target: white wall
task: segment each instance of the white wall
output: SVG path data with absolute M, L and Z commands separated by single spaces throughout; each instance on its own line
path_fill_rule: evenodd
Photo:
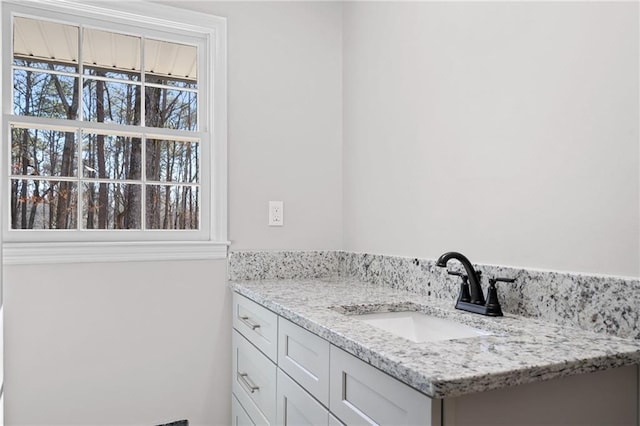
M 6 266 L 4 286 L 5 302 L 5 371 L 6 425 L 154 425 L 186 418 L 194 425 L 228 423 L 230 399 L 230 296 L 224 279 L 226 268 L 225 261 L 188 261 L 184 262 L 151 262 L 108 264 Z
M 344 249 L 353 251 L 434 258 L 451 249 L 466 253 L 473 262 L 640 277 L 640 192 L 638 128 L 639 22 L 638 3 L 584 2 L 349 2 L 344 7 Z
M 5 267 L 6 419 L 8 425 L 151 425 L 187 418 L 191 425 L 225 425 L 230 423 L 230 346 L 231 316 L 225 261 L 202 261 Z M 340 249 L 342 240 L 341 149 L 341 5 L 333 3 L 222 3 L 173 1 L 165 3 L 228 17 L 229 83 L 229 232 L 233 250 Z M 267 200 L 285 201 L 285 227 L 267 228 Z
M 341 5 L 331 2 L 180 2 L 181 7 L 228 17 L 229 43 L 229 126 L 230 237 L 233 250 L 339 250 L 342 245 L 342 85 Z M 269 200 L 284 200 L 284 227 L 267 227 Z
M 234 250 L 340 249 L 436 258 L 444 250 L 456 249 L 467 253 L 473 261 L 637 276 L 639 268 L 638 157 L 638 6 L 633 4 L 587 3 L 351 3 L 343 5 L 330 2 L 220 2 L 179 2 L 179 6 L 229 17 L 229 228 Z M 195 425 L 229 423 L 230 356 L 230 315 L 224 261 L 5 267 L 6 424 L 143 424 L 187 418 Z M 285 228 L 266 227 L 267 200 L 278 199 L 285 201 Z M 340 137 L 344 118 L 344 148 Z

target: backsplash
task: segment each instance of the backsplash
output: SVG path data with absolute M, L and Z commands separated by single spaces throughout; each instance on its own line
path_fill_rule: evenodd
M 312 278 L 334 276 L 340 275 L 341 258 L 344 253 L 337 251 L 285 251 L 281 252 L 231 252 L 229 256 L 228 269 L 228 280 L 282 279 L 291 278 Z
M 488 278 L 495 276 L 516 278 L 513 284 L 497 283 L 501 304 L 504 312 L 536 318 L 562 325 L 573 326 L 592 331 L 609 333 L 622 337 L 640 339 L 640 314 L 637 308 L 640 304 L 640 280 L 531 270 L 489 265 L 473 265 L 483 276 L 483 288 L 486 292 Z M 447 274 L 445 268 L 435 267 L 435 260 L 429 260 L 354 253 L 343 253 L 343 273 L 347 276 L 354 276 L 360 280 L 442 298 L 450 298 L 453 302 L 458 296 L 460 279 Z M 455 263 L 451 262 L 450 269 L 457 269 Z
M 483 288 L 486 289 L 488 278 L 494 276 L 511 277 L 517 279 L 514 284 L 497 283 L 503 312 L 542 319 L 553 323 L 630 338 L 640 339 L 640 280 L 611 277 L 540 271 L 488 265 L 473 264 L 483 275 Z M 229 280 L 242 280 L 282 278 L 313 278 L 329 276 L 340 276 L 354 277 L 361 281 L 451 300 L 453 305 L 459 290 L 459 278 L 447 274 L 445 269 L 436 267 L 434 260 L 342 252 L 321 251 L 317 252 L 232 252 L 229 261 Z M 455 269 L 459 264 L 453 261 L 448 268 Z

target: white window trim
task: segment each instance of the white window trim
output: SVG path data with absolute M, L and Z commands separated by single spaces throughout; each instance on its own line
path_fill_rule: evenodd
M 224 243 L 206 242 L 150 242 L 134 242 L 118 243 L 100 242 L 94 243 L 88 242 L 72 243 L 68 242 L 54 243 L 6 243 L 3 247 L 3 264 L 8 265 L 33 264 L 50 264 L 96 262 L 162 261 L 177 260 L 195 260 L 222 259 L 226 257 L 228 244 Z
M 207 69 L 210 92 L 216 95 L 207 100 L 209 117 L 212 124 L 210 158 L 210 195 L 208 239 L 201 241 L 152 241 L 96 242 L 3 242 L 3 264 L 65 263 L 141 261 L 221 259 L 226 258 L 229 244 L 227 237 L 227 39 L 226 18 L 141 1 L 121 2 L 104 2 L 101 6 L 88 5 L 79 0 L 0 0 L 3 3 L 26 5 L 45 11 L 90 13 L 111 19 L 115 16 L 128 19 L 135 18 L 139 23 L 165 26 L 169 20 L 176 29 L 206 34 L 210 40 Z M 5 167 L 5 153 L 0 162 L 0 174 L 4 197 L 8 186 Z M 0 215 L 2 219 L 2 235 L 8 228 L 8 212 L 4 211 Z M 6 21 L 0 10 L 0 35 Z M 3 152 L 7 151 L 4 139 L 9 130 L 3 127 Z M 5 70 L 0 67 L 0 81 L 11 77 L 4 75 Z M 11 110 L 11 105 L 2 105 L 3 115 Z M 3 51 L 11 41 L 2 39 Z

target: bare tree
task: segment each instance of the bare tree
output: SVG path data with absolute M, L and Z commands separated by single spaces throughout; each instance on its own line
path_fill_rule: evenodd
M 73 187 L 71 182 L 63 181 L 58 183 L 58 192 L 56 210 L 56 229 L 65 229 L 69 227 L 70 223 L 70 216 L 72 215 L 71 204 L 73 193 Z M 74 79 L 71 102 L 66 97 L 65 90 L 56 74 L 51 74 L 58 96 L 66 114 L 66 118 L 70 120 L 77 120 L 77 115 L 79 102 L 78 93 L 78 78 Z M 73 176 L 73 171 L 75 151 L 75 134 L 72 132 L 65 132 L 65 139 L 61 164 L 61 176 Z M 50 69 L 54 69 L 53 65 L 49 65 Z
M 141 227 L 141 217 L 142 211 L 140 186 L 131 184 L 127 186 L 127 192 L 125 200 L 125 211 L 126 213 L 124 226 L 128 229 L 137 229 Z M 142 150 L 140 138 L 131 138 L 130 154 L 129 159 L 129 170 L 127 177 L 131 179 L 139 179 L 141 175 L 142 159 Z M 141 112 L 141 91 L 138 86 L 134 92 L 134 120 L 139 123 Z
M 98 229 L 106 229 L 108 226 L 108 212 L 109 208 L 108 189 L 106 185 L 98 185 L 99 190 L 98 201 Z M 98 177 L 102 179 L 107 177 L 105 157 L 105 136 L 99 133 L 96 138 L 97 164 Z M 104 104 L 104 82 L 101 80 L 96 80 L 96 117 L 98 122 L 104 122 L 105 117 Z M 104 73 L 97 72 L 97 76 L 104 76 Z

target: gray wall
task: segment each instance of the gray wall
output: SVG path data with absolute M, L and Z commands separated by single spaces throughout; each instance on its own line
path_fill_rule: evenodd
M 150 425 L 187 418 L 192 425 L 225 425 L 230 423 L 230 349 L 231 313 L 225 261 L 5 266 L 6 425 Z M 176 5 L 228 17 L 229 65 L 229 233 L 234 249 L 341 249 L 341 5 L 330 3 L 249 3 L 169 2 Z M 285 200 L 285 228 L 267 228 L 267 200 Z
M 449 250 L 461 251 L 478 263 L 638 277 L 640 273 L 639 79 L 638 2 L 349 2 L 344 6 L 344 248 L 349 251 L 434 258 Z

